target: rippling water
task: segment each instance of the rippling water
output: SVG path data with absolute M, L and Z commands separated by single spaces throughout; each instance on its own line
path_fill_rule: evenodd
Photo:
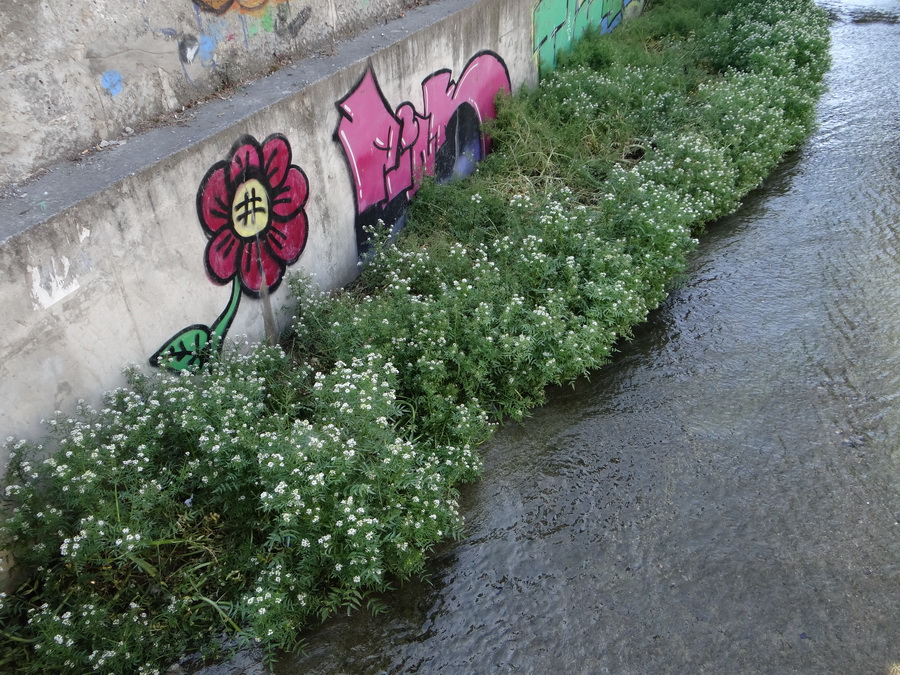
M 412 583 L 387 598 L 391 611 L 380 617 L 337 618 L 308 636 L 309 654 L 280 664 L 280 673 L 684 673 L 900 673 L 900 242 L 900 0 L 874 0 L 864 3 L 834 2 L 833 61 L 815 135 L 733 216 L 711 228 L 693 259 L 689 278 L 607 368 L 572 389 L 560 389 L 526 424 L 506 427 L 485 449 L 486 477 L 464 495 L 468 538 L 438 553 L 430 583 Z M 217 670 L 248 672 L 259 667 L 245 662 Z

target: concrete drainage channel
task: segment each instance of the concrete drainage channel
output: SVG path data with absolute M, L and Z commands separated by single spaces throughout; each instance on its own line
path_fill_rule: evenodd
M 367 222 L 400 220 L 418 177 L 447 161 L 446 132 L 467 128 L 472 149 L 454 148 L 449 171 L 488 149 L 479 126 L 493 114 L 494 95 L 537 80 L 533 27 L 537 11 L 529 2 L 445 0 L 407 11 L 399 19 L 377 24 L 329 52 L 289 64 L 269 76 L 219 92 L 203 103 L 172 114 L 168 125 L 108 140 L 7 193 L 0 206 L 9 216 L 0 225 L 0 266 L 5 272 L 0 291 L 4 311 L 0 342 L 0 429 L 7 435 L 39 437 L 41 420 L 57 409 L 71 410 L 77 399 L 99 400 L 100 393 L 123 384 L 122 366 L 163 362 L 177 368 L 191 366 L 190 351 L 206 349 L 219 336 L 263 338 L 266 300 L 280 323 L 288 292 L 279 289 L 286 275 L 301 268 L 323 287 L 338 287 L 356 276 L 360 229 Z

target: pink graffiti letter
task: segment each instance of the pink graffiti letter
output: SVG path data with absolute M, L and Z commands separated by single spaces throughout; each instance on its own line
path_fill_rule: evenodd
M 373 72 L 369 68 L 360 82 L 338 105 L 341 117 L 337 133 L 351 168 L 356 189 L 357 207 L 360 213 L 373 205 L 384 202 L 390 193 L 386 180 L 388 171 L 395 168 L 398 161 L 397 148 L 403 129 L 400 121 L 392 112 L 384 98 Z

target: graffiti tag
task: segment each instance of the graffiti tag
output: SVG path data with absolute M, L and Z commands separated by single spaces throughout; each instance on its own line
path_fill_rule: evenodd
M 369 67 L 355 88 L 337 103 L 340 118 L 335 137 L 342 145 L 355 188 L 357 242 L 362 253 L 367 238 L 366 229 L 381 220 L 395 231 L 402 227 L 409 198 L 414 195 L 424 175 L 434 175 L 440 182 L 471 174 L 476 163 L 488 152 L 490 141 L 482 132 L 483 122 L 495 116 L 495 99 L 498 93 L 509 93 L 511 89 L 509 74 L 504 61 L 495 52 L 483 51 L 469 61 L 456 82 L 449 68 L 437 71 L 422 81 L 423 105 L 420 113 L 411 102 L 403 102 L 393 110 L 383 93 L 374 72 Z

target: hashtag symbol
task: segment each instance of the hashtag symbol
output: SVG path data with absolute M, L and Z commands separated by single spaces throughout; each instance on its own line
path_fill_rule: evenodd
M 266 213 L 266 208 L 258 204 L 264 199 L 256 194 L 256 188 L 254 187 L 249 191 L 245 189 L 243 201 L 234 206 L 237 213 L 236 219 L 244 224 L 249 219 L 252 225 L 256 226 L 256 213 Z

